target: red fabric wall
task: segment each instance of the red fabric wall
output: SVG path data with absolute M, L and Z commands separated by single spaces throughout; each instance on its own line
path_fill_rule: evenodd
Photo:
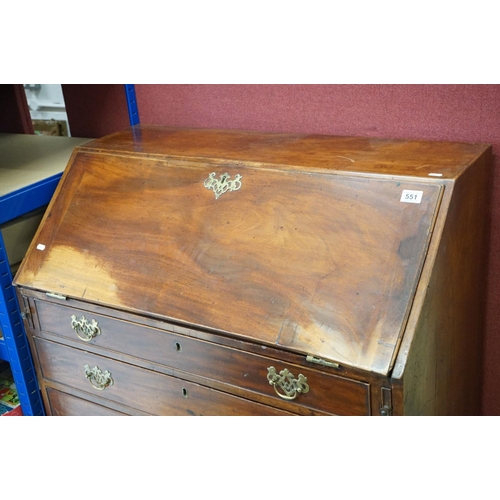
M 481 142 L 493 144 L 495 159 L 492 181 L 492 220 L 487 309 L 484 368 L 483 415 L 500 415 L 500 316 L 497 312 L 500 308 L 500 162 L 498 155 L 500 148 L 500 85 L 135 85 L 141 123 L 159 124 L 175 126 L 249 129 L 268 131 L 372 136 L 377 137 Z

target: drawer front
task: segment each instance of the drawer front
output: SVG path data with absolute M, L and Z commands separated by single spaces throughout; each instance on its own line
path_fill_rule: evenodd
M 76 389 L 98 395 L 105 401 L 106 399 L 154 415 L 248 415 L 252 416 L 263 415 L 284 415 L 288 413 L 196 384 L 107 358 L 38 338 L 34 338 L 42 378 L 48 383 L 63 384 Z
M 123 416 L 124 414 L 103 406 L 57 390 L 50 388 L 46 389 L 47 400 L 51 416 Z
M 77 333 L 71 328 L 72 316 L 78 321 L 84 316 L 88 325 L 95 325 L 92 337 L 86 344 L 100 347 L 186 372 L 201 377 L 273 398 L 282 399 L 278 394 L 283 394 L 279 387 L 270 385 L 268 378 L 269 370 L 272 366 L 278 374 L 287 369 L 295 379 L 301 375 L 306 378 L 310 391 L 299 395 L 285 407 L 293 412 L 296 405 L 336 415 L 370 415 L 370 384 L 352 380 L 296 365 L 285 364 L 265 356 L 265 347 L 261 348 L 263 355 L 255 354 L 197 339 L 96 314 L 90 313 L 74 308 L 41 301 L 35 301 L 39 321 L 42 331 L 54 333 L 73 340 L 78 340 Z

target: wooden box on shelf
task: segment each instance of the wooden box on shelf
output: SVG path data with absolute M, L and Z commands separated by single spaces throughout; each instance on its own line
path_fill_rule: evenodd
M 481 355 L 487 227 L 487 198 L 491 149 L 488 145 L 176 128 L 137 126 L 76 148 L 15 281 L 47 413 L 53 415 L 376 415 L 479 414 Z

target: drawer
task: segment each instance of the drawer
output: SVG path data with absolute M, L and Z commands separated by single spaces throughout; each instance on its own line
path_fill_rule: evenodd
M 234 387 L 280 400 L 280 406 L 284 407 L 282 399 L 278 394 L 284 392 L 269 383 L 268 376 L 271 366 L 278 374 L 287 369 L 294 378 L 306 377 L 309 391 L 299 395 L 292 401 L 284 404 L 288 411 L 295 412 L 297 404 L 309 409 L 337 415 L 370 415 L 370 385 L 365 383 L 301 366 L 282 363 L 265 355 L 265 346 L 260 355 L 190 337 L 100 315 L 86 312 L 76 308 L 35 300 L 41 330 L 57 334 L 72 340 L 79 339 L 71 326 L 72 316 L 79 320 L 84 316 L 88 323 L 95 322 L 99 334 L 81 345 L 93 345 L 155 363 Z
M 62 384 L 83 391 L 98 394 L 101 398 L 154 415 L 247 415 L 251 416 L 264 415 L 284 415 L 288 413 L 193 383 L 100 356 L 35 337 L 35 346 L 42 377 L 46 383 Z
M 49 408 L 47 408 L 51 416 L 123 416 L 124 414 L 101 405 L 97 404 L 49 387 L 46 390 L 47 399 Z

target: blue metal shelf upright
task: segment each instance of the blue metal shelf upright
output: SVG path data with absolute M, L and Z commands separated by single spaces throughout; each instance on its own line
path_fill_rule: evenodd
M 131 84 L 125 84 L 125 90 L 128 109 L 130 125 L 132 126 L 140 123 L 138 108 L 135 91 L 135 85 Z

